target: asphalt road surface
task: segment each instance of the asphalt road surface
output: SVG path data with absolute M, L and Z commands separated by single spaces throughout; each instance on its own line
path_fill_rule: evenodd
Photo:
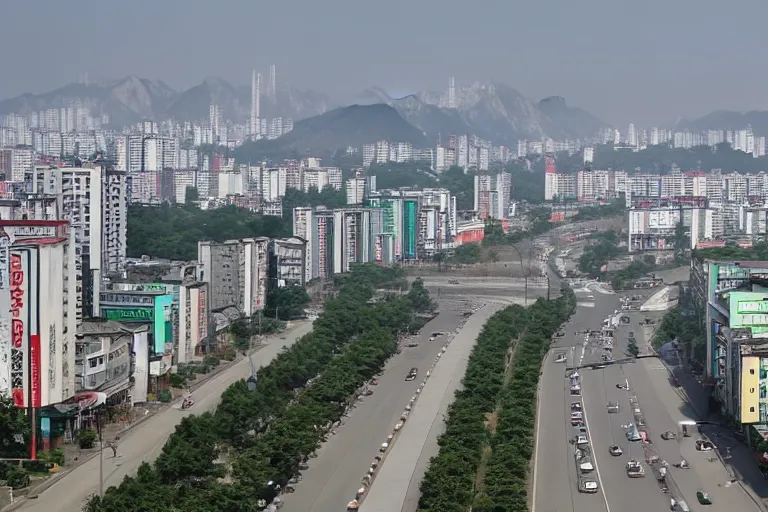
M 152 462 L 161 452 L 163 445 L 184 415 L 198 414 L 215 409 L 220 401 L 221 394 L 233 383 L 250 375 L 250 367 L 247 359 L 242 359 L 201 386 L 193 394 L 196 403 L 186 412 L 173 407 L 160 412 L 132 430 L 122 438 L 118 447 L 118 458 L 114 459 L 105 452 L 103 466 L 104 488 L 119 485 L 125 476 L 134 475 L 142 462 Z M 97 456 L 72 470 L 35 499 L 26 501 L 19 509 L 32 512 L 79 512 L 88 497 L 99 492 L 99 457 Z M 268 365 L 281 351 L 284 347 L 292 345 L 298 338 L 311 331 L 311 324 L 307 322 L 282 335 L 285 339 L 271 336 L 265 346 L 254 353 L 252 359 L 257 367 Z
M 570 405 L 572 401 L 578 401 L 578 397 L 570 397 L 569 381 L 565 376 L 565 364 L 553 362 L 556 352 L 565 352 L 569 366 L 579 363 L 584 336 L 574 332 L 589 329 L 598 329 L 606 316 L 616 308 L 617 296 L 580 291 L 576 294 L 579 305 L 575 313 L 562 329 L 566 336 L 554 340 L 553 347 L 543 365 L 539 393 L 539 415 L 537 425 L 533 494 L 533 512 L 548 512 L 556 510 L 571 510 L 575 512 L 610 512 L 605 503 L 602 486 L 597 494 L 582 494 L 578 492 L 578 477 L 573 454 L 574 448 L 569 442 L 575 433 L 570 425 Z M 591 428 L 595 420 L 590 415 L 592 411 L 587 407 L 587 422 Z M 598 442 L 593 445 L 593 451 L 602 449 L 602 444 Z M 596 469 L 600 471 L 600 458 Z
M 318 451 L 318 456 L 310 461 L 310 468 L 304 472 L 295 492 L 284 496 L 283 512 L 323 512 L 344 510 L 347 503 L 354 498 L 363 477 L 381 445 L 391 433 L 409 401 L 423 381 L 426 374 L 449 334 L 444 334 L 432 342 L 428 341 L 434 331 L 453 334 L 464 319 L 463 312 L 468 310 L 474 305 L 464 301 L 453 300 L 440 303 L 440 314 L 423 328 L 418 337 L 419 347 L 403 347 L 401 354 L 396 355 L 387 363 L 384 373 L 378 379 L 379 384 L 370 388 L 375 392 L 359 403 L 335 434 Z M 412 367 L 419 368 L 419 375 L 414 381 L 406 382 L 405 377 Z M 402 435 L 407 431 L 404 427 L 393 446 L 400 444 Z M 410 424 L 416 416 L 414 410 L 405 425 Z M 421 407 L 420 399 L 414 409 Z M 448 350 L 453 349 L 454 340 Z
M 652 440 L 662 459 L 666 460 L 671 464 L 684 458 L 692 467 L 687 470 L 671 469 L 672 476 L 687 503 L 692 506 L 697 506 L 696 491 L 703 490 L 709 493 L 717 510 L 728 510 L 749 512 L 762 510 L 740 485 L 729 484 L 730 477 L 725 467 L 712 452 L 702 452 L 695 450 L 694 444 L 697 437 L 695 433 L 690 437 L 677 440 L 664 441 L 659 436 L 665 431 L 678 431 L 678 422 L 685 420 L 697 420 L 697 414 L 675 392 L 670 382 L 668 371 L 657 358 L 639 360 L 634 364 L 624 365 L 623 371 L 629 383 L 630 389 L 637 397 L 639 405 L 643 412 Z M 644 345 L 642 329 L 629 327 L 619 328 L 619 347 L 626 346 L 628 338 L 627 333 L 632 329 L 638 339 L 638 345 Z M 645 315 L 641 313 L 630 315 L 632 319 L 630 326 L 637 325 L 637 321 Z
M 407 422 L 384 460 L 361 508 L 362 512 L 411 512 L 417 509 L 420 494 L 419 487 L 430 458 L 438 453 L 437 437 L 443 430 L 445 413 L 461 383 L 470 353 L 480 331 L 488 318 L 503 306 L 495 303 L 486 305 L 468 320 L 464 328 L 451 343 L 427 382 Z
M 584 300 L 587 291 L 577 292 L 577 300 L 582 304 L 565 329 L 566 337 L 557 339 L 543 370 L 540 392 L 540 405 L 534 486 L 534 512 L 547 512 L 555 510 L 622 512 L 643 512 L 649 510 L 668 510 L 670 496 L 662 493 L 650 467 L 645 462 L 645 453 L 641 443 L 628 441 L 623 426 L 634 422 L 629 394 L 636 394 L 652 442 L 661 457 L 671 465 L 685 457 L 692 469 L 682 470 L 672 467 L 669 471 L 675 487 L 693 510 L 700 508 L 695 493 L 701 489 L 711 494 L 714 502 L 713 510 L 755 511 L 761 510 L 740 486 L 727 484 L 729 477 L 724 466 L 711 454 L 696 452 L 693 446 L 695 436 L 681 441 L 663 441 L 659 435 L 666 430 L 676 431 L 679 420 L 694 418 L 694 414 L 672 388 L 665 368 L 657 359 L 649 358 L 622 365 L 610 365 L 603 369 L 581 369 L 582 401 L 596 469 L 592 476 L 599 483 L 600 491 L 594 495 L 579 494 L 577 487 L 578 477 L 572 454 L 574 449 L 566 440 L 575 434 L 569 424 L 570 402 L 578 399 L 569 396 L 569 381 L 563 377 L 564 364 L 554 363 L 554 352 L 566 351 L 568 366 L 600 361 L 600 346 L 584 343 L 584 335 L 574 335 L 574 331 L 600 328 L 603 319 L 619 306 L 617 296 L 594 293 L 592 299 Z M 646 313 L 629 313 L 631 323 L 618 327 L 614 358 L 622 358 L 627 349 L 629 331 L 634 331 L 639 346 L 644 346 L 643 331 L 637 323 Z M 631 479 L 626 476 L 625 465 L 630 458 L 642 461 L 647 475 L 643 478 Z M 613 444 L 620 446 L 624 453 L 618 457 L 611 456 L 607 449 Z M 608 401 L 620 403 L 620 412 L 611 414 L 607 411 Z M 629 390 L 617 388 L 628 382 Z

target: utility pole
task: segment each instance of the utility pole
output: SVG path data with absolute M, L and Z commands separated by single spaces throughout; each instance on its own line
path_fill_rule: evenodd
M 104 496 L 103 481 L 104 481 L 103 474 L 103 452 L 102 415 L 102 411 L 97 412 L 97 423 L 99 438 L 99 496 L 102 500 Z

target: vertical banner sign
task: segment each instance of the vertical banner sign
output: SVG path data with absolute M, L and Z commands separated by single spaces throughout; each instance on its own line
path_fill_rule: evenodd
M 9 287 L 9 254 L 10 238 L 4 230 L 0 230 L 0 290 L 7 290 Z
M 29 254 L 25 252 L 17 253 L 10 254 L 10 276 L 9 280 L 10 288 L 11 342 L 11 392 L 14 403 L 17 407 L 25 407 L 26 403 L 24 390 L 25 386 L 27 364 L 28 334 L 25 329 L 28 313 L 27 308 L 28 283 L 25 277 L 25 264 Z
M 32 408 L 41 408 L 41 342 L 39 333 L 29 336 L 30 348 L 30 382 L 32 398 Z
M 9 254 L 10 238 L 4 230 L 0 230 L 0 395 L 5 396 L 11 396 L 11 383 L 10 379 L 11 365 L 11 329 L 10 306 L 9 283 Z
M 24 269 L 26 288 L 26 303 L 28 315 L 26 319 L 26 338 L 28 347 L 27 358 L 27 378 L 25 379 L 27 399 L 33 402 L 32 407 L 41 407 L 42 383 L 41 352 L 42 348 L 39 327 L 39 316 L 38 312 L 40 305 L 38 289 L 39 285 L 39 249 L 25 249 L 26 263 Z M 32 339 L 35 335 L 37 342 L 37 361 L 32 356 Z M 31 378 L 33 371 L 36 375 L 35 379 Z M 47 391 L 44 397 L 48 397 Z M 33 404 L 36 400 L 38 405 Z

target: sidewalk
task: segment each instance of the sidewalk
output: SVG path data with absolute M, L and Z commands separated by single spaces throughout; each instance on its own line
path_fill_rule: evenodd
M 180 399 L 157 408 L 155 413 L 146 414 L 134 423 L 119 431 L 121 439 L 118 443 L 118 459 L 111 458 L 111 450 L 107 450 L 104 457 L 104 488 L 119 484 L 124 476 L 133 475 L 142 461 L 153 461 L 161 451 L 167 439 L 184 416 L 215 409 L 219 402 L 221 393 L 234 382 L 250 374 L 250 366 L 244 357 L 240 356 L 228 364 L 223 364 L 190 386 L 193 391 L 200 388 L 201 396 L 196 396 L 195 404 L 189 412 L 177 410 Z M 23 507 L 32 511 L 54 510 L 65 512 L 80 510 L 83 500 L 98 489 L 99 464 L 98 459 L 98 448 L 79 457 L 76 463 L 69 462 L 61 471 L 28 491 L 27 495 L 39 499 L 29 500 L 22 498 L 3 508 L 3 512 Z M 257 368 L 270 362 L 283 348 L 311 330 L 312 322 L 298 322 L 282 333 L 268 338 L 269 342 L 250 350 L 255 354 L 254 363 Z M 138 436 L 134 430 L 146 423 L 147 427 Z M 66 478 L 69 473 L 75 473 L 77 477 Z M 57 486 L 65 477 L 66 483 Z
M 768 481 L 759 468 L 750 449 L 745 443 L 740 433 L 726 427 L 727 423 L 726 419 L 708 409 L 711 390 L 701 384 L 695 375 L 676 365 L 677 361 L 668 361 L 658 358 L 677 381 L 680 386 L 671 388 L 688 404 L 700 421 L 707 421 L 715 424 L 700 425 L 701 433 L 712 441 L 717 448 L 717 454 L 727 469 L 754 500 L 759 501 L 764 510 L 768 510 Z M 651 346 L 651 340 L 657 324 L 642 327 L 644 340 L 647 344 L 641 352 L 650 353 L 655 352 Z
M 672 372 L 682 387 L 677 392 L 689 403 L 702 421 L 710 421 L 717 424 L 702 425 L 701 432 L 711 439 L 717 448 L 718 455 L 724 463 L 732 469 L 735 477 L 739 480 L 761 500 L 765 509 L 768 504 L 768 481 L 759 468 L 749 447 L 742 441 L 743 437 L 738 434 L 732 429 L 725 427 L 726 420 L 718 414 L 710 412 L 708 406 L 710 391 L 699 383 L 694 375 L 683 371 L 678 367 Z

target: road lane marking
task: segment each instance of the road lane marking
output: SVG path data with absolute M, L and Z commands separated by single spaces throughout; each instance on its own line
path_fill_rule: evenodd
M 592 450 L 594 467 L 603 498 L 606 509 L 606 512 L 610 512 L 610 508 L 605 491 L 599 469 L 597 459 L 594 448 L 594 441 L 591 434 L 587 412 L 586 401 L 584 397 L 584 391 L 582 386 L 582 397 L 581 401 L 585 427 L 589 438 L 589 444 Z
M 532 486 L 533 494 L 531 505 L 531 512 L 536 512 L 537 481 L 537 476 L 539 468 L 539 456 L 541 421 L 540 415 L 541 413 L 541 401 L 540 397 L 541 385 L 543 381 L 543 373 L 539 380 L 539 384 L 537 387 L 537 401 L 536 424 L 536 438 L 534 458 L 534 469 Z M 545 364 L 549 357 L 549 355 L 545 360 Z

